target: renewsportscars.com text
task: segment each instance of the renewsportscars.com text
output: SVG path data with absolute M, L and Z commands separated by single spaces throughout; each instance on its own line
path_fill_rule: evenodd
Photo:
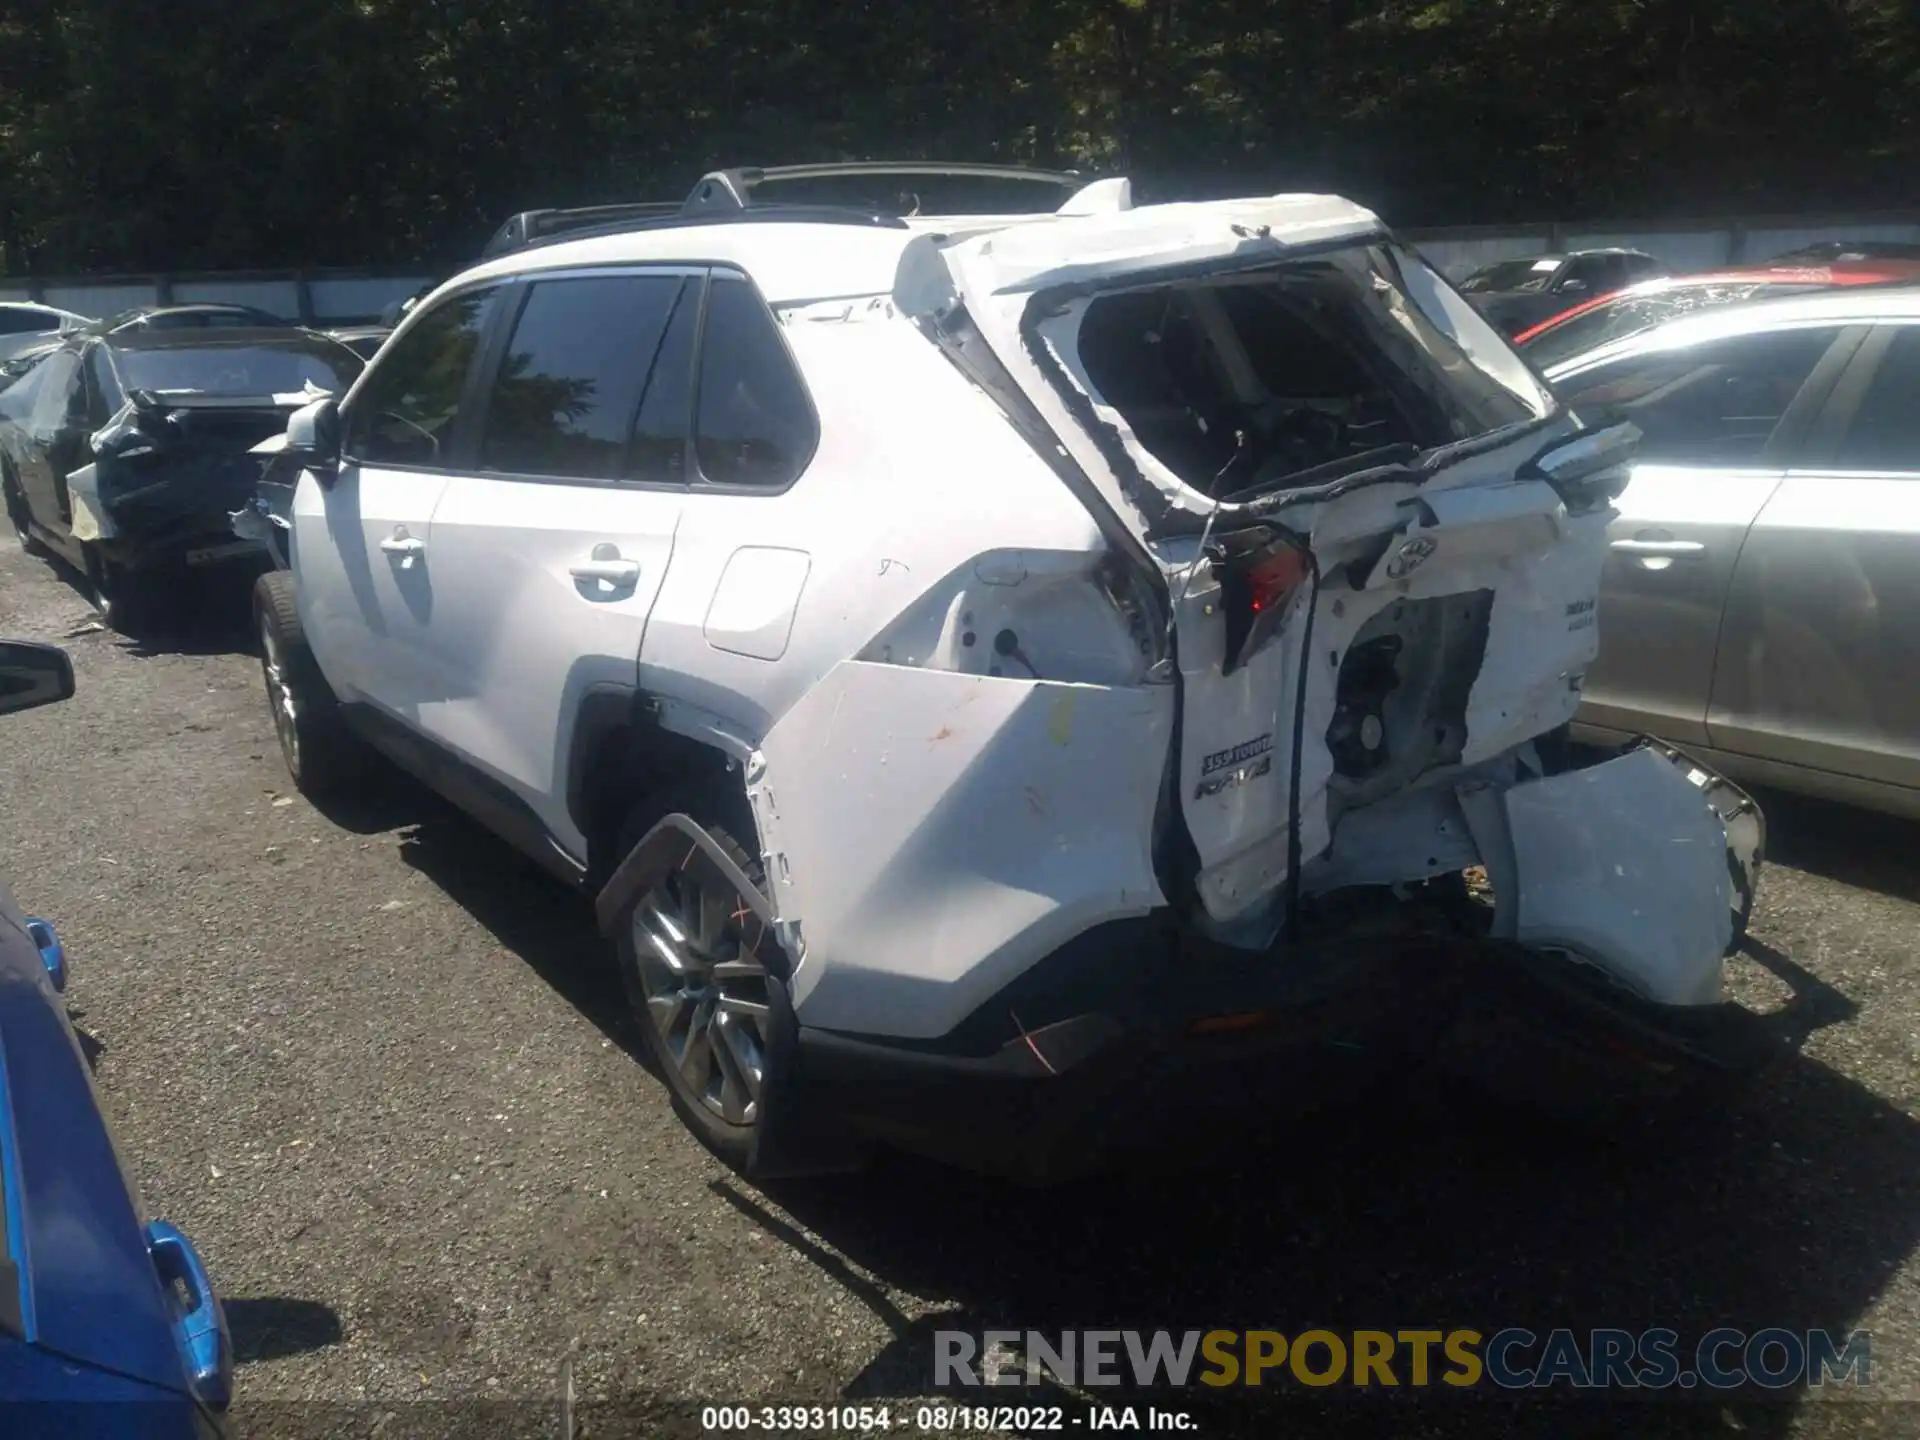
M 1872 1382 L 1870 1334 L 1770 1327 L 1751 1331 L 1721 1327 L 1689 1340 L 1671 1329 L 1531 1330 L 1511 1327 L 1488 1334 L 1472 1329 L 1310 1330 L 1291 1335 L 1276 1331 L 940 1331 L 935 1335 L 935 1388 L 1034 1385 L 1170 1387 L 1205 1386 L 1497 1387 L 1503 1389 L 1776 1389 L 1833 1384 L 1865 1386 Z

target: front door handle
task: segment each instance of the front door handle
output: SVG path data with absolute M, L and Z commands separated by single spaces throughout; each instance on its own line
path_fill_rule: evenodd
M 1706 546 L 1701 542 L 1682 540 L 1645 540 L 1623 539 L 1611 542 L 1611 549 L 1616 552 L 1643 557 L 1672 558 L 1702 554 L 1706 552 Z

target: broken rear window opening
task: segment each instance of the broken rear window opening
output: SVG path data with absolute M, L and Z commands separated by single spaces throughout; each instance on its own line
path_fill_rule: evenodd
M 1216 500 L 1287 490 L 1291 476 L 1318 483 L 1348 472 L 1537 421 L 1555 408 L 1551 397 L 1479 316 L 1411 255 L 1376 244 L 1254 270 L 1220 274 L 1099 296 L 1086 303 L 1077 338 L 1079 361 L 1097 403 L 1115 411 L 1142 447 L 1183 482 Z
M 114 358 L 124 388 L 159 392 L 182 392 L 240 397 L 295 393 L 310 385 L 337 395 L 344 393 L 363 367 L 357 356 L 341 346 L 326 349 L 253 346 L 209 346 L 205 348 L 122 349 Z

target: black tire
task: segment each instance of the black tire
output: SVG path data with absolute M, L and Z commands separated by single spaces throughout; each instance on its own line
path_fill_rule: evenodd
M 119 564 L 105 557 L 95 544 L 85 546 L 84 570 L 89 596 L 104 623 L 112 630 L 131 637 L 149 633 L 167 612 L 171 597 L 157 577 Z
M 287 571 L 274 571 L 261 576 L 254 585 L 253 612 L 260 641 L 263 682 L 284 761 L 298 791 L 311 798 L 333 793 L 363 774 L 370 754 L 364 743 L 347 728 L 337 700 L 309 649 L 296 605 L 293 576 Z
M 737 891 L 729 892 L 713 868 L 690 864 L 668 872 L 641 900 L 615 934 L 619 967 L 647 1057 L 667 1087 L 674 1109 L 688 1129 L 722 1161 L 741 1175 L 755 1176 L 758 1131 L 788 1066 L 781 1051 L 791 1027 L 785 958 L 775 938 L 761 933 Z M 764 869 L 754 850 L 752 816 L 744 794 L 728 794 L 723 781 L 650 799 L 631 812 L 622 826 L 616 853 L 625 856 L 662 818 L 679 812 L 695 820 L 755 887 L 765 888 Z M 668 938 L 650 905 L 672 914 L 702 910 L 703 900 L 710 913 L 729 917 L 704 936 L 686 924 L 688 959 L 763 968 L 763 976 L 723 980 L 706 971 L 703 988 L 709 999 L 694 999 L 695 985 L 683 980 L 677 1002 L 671 994 L 673 972 L 654 947 L 641 948 L 642 932 Z M 757 1051 L 756 1089 L 735 1083 Z M 727 1112 L 751 1088 L 751 1116 Z M 728 1007 L 764 1005 L 758 1018 Z M 703 1033 L 708 1058 L 702 1063 L 697 1052 Z
M 45 545 L 33 536 L 28 529 L 30 513 L 24 496 L 10 466 L 0 464 L 0 503 L 3 503 L 7 518 L 19 545 L 27 555 L 38 557 L 48 554 Z

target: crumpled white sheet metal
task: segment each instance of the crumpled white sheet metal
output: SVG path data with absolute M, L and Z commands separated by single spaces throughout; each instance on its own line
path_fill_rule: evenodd
M 1723 1000 L 1724 959 L 1733 938 L 1733 891 L 1726 831 L 1702 794 L 1675 765 L 1650 749 L 1640 749 L 1599 765 L 1514 786 L 1463 788 L 1459 797 L 1491 880 L 1496 900 L 1495 935 L 1535 949 L 1564 951 L 1599 967 L 1647 999 L 1667 1005 L 1706 1005 Z

